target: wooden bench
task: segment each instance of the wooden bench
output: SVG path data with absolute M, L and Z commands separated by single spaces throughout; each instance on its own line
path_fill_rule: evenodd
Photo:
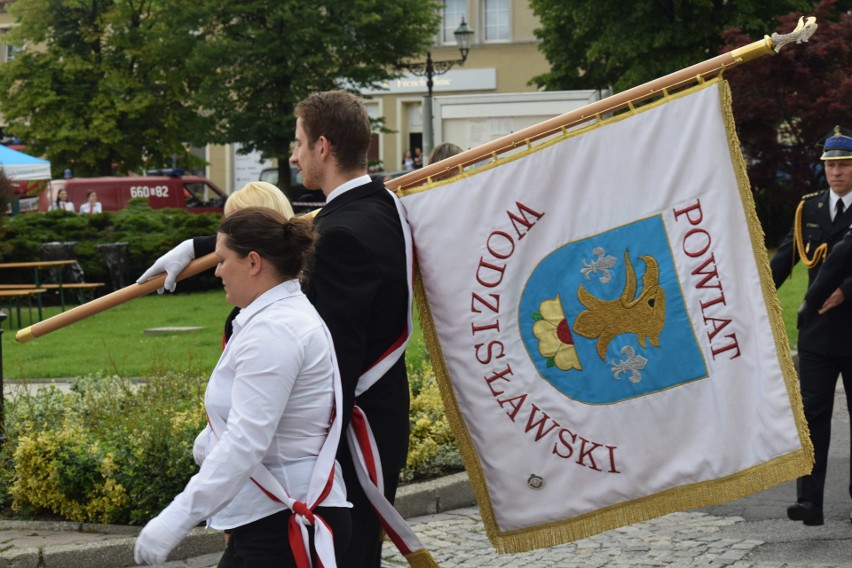
M 9 324 L 11 330 L 14 323 L 13 313 L 17 314 L 17 328 L 20 329 L 22 325 L 21 303 L 23 299 L 27 299 L 27 308 L 29 316 L 29 324 L 33 325 L 32 310 L 32 298 L 47 291 L 43 288 L 37 288 L 33 287 L 24 289 L 20 288 L 16 289 L 0 289 L 0 303 L 6 303 L 9 307 Z M 12 311 L 13 305 L 15 309 Z
M 52 283 L 39 284 L 40 289 L 59 291 L 61 307 L 63 313 L 65 308 L 64 295 L 65 290 L 77 290 L 78 302 L 81 304 L 94 299 L 95 290 L 104 286 L 104 283 L 64 283 L 62 284 Z M 0 284 L 0 291 L 32 290 L 37 288 L 35 284 L 15 283 L 17 284 Z
M 62 284 L 42 284 L 41 287 L 48 290 L 59 290 L 60 294 L 60 298 L 61 308 L 63 312 L 65 308 L 64 295 L 65 290 L 77 290 L 78 302 L 81 304 L 94 299 L 95 290 L 106 285 L 103 283 L 64 283 Z

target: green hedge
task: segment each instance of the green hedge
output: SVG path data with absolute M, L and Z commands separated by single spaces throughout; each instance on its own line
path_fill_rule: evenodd
M 192 458 L 192 443 L 205 424 L 202 400 L 206 377 L 166 376 L 151 378 L 142 386 L 129 379 L 106 377 L 77 378 L 68 394 L 51 387 L 30 393 L 23 389 L 9 397 L 6 406 L 6 442 L 0 451 L 0 497 L 4 509 L 19 517 L 36 518 L 57 516 L 72 521 L 123 524 L 141 524 L 157 514 L 184 486 L 197 469 Z
M 126 268 L 128 283 L 132 282 L 147 269 L 156 258 L 187 238 L 215 233 L 220 216 L 216 213 L 193 214 L 181 209 L 151 209 L 144 198 L 138 198 L 130 201 L 124 210 L 91 216 L 59 211 L 0 217 L 0 262 L 18 262 L 42 260 L 42 244 L 49 242 L 76 242 L 75 252 L 88 282 L 111 282 L 103 256 L 95 247 L 99 244 L 122 242 L 128 243 Z M 210 273 L 188 281 L 182 291 L 204 290 L 218 287 L 219 283 Z M 31 277 L 5 270 L 0 272 L 0 283 L 21 282 Z
M 0 506 L 7 516 L 19 518 L 60 518 L 73 521 L 115 524 L 143 524 L 171 502 L 197 470 L 192 458 L 192 442 L 206 424 L 202 401 L 207 377 L 172 375 L 147 379 L 143 385 L 128 379 L 109 377 L 88 377 L 76 379 L 69 394 L 50 386 L 32 393 L 22 388 L 6 400 L 6 443 L 0 449 Z M 415 371 L 411 378 L 412 396 L 410 452 L 407 466 L 401 476 L 404 483 L 462 470 L 462 463 L 443 409 L 434 376 L 429 367 Z

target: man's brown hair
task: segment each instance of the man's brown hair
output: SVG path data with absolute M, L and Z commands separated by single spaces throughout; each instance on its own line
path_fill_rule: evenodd
M 329 140 L 332 152 L 342 170 L 346 172 L 366 168 L 368 164 L 368 152 L 371 140 L 371 128 L 368 113 L 362 102 L 355 96 L 345 91 L 327 91 L 313 94 L 296 106 L 295 113 L 296 117 L 302 120 L 302 126 L 307 136 L 309 148 L 313 146 L 321 135 Z

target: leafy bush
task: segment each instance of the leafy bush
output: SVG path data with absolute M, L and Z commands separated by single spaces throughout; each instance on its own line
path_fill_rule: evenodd
M 76 242 L 75 253 L 89 281 L 110 283 L 110 279 L 105 262 L 95 245 L 119 242 L 128 242 L 126 265 L 127 276 L 132 280 L 150 266 L 155 259 L 184 240 L 196 236 L 215 234 L 220 215 L 210 213 L 193 214 L 181 209 L 151 209 L 144 198 L 138 198 L 130 201 L 125 209 L 93 216 L 76 214 L 62 210 L 0 218 L 0 259 L 4 262 L 40 261 L 42 244 L 49 242 Z M 210 276 L 190 279 L 182 287 L 183 291 L 210 289 L 219 286 L 211 272 Z M 3 271 L 0 276 L 11 282 L 22 278 L 11 271 Z
M 406 466 L 400 475 L 402 483 L 432 478 L 463 469 L 461 457 L 444 410 L 436 378 L 430 365 L 410 374 L 409 379 L 411 396 L 409 449 Z
M 86 377 L 75 382 L 70 393 L 64 394 L 52 387 L 33 393 L 19 392 L 7 402 L 7 442 L 0 453 L 0 462 L 7 466 L 0 471 L 0 498 L 19 515 L 26 517 L 53 515 L 80 522 L 142 524 L 163 509 L 184 486 L 197 469 L 192 459 L 191 447 L 196 434 L 206 425 L 201 399 L 206 377 L 168 376 L 150 379 L 142 386 L 130 380 L 110 377 Z
M 49 511 L 72 521 L 110 523 L 125 520 L 128 501 L 127 490 L 116 480 L 115 475 L 118 468 L 113 454 L 107 451 L 77 424 L 69 424 L 65 429 L 37 432 L 25 436 L 19 440 L 14 454 L 15 466 L 15 477 L 9 492 L 13 500 L 13 509 L 30 515 Z

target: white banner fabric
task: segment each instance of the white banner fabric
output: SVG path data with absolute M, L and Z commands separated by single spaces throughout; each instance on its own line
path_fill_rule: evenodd
M 419 302 L 422 324 L 450 418 L 493 545 L 505 553 L 550 546 L 670 512 L 728 501 L 810 472 L 812 454 L 787 341 L 733 125 L 727 83 L 715 81 L 507 158 L 499 159 L 451 180 L 406 191 L 401 196 L 412 231 L 420 277 Z

